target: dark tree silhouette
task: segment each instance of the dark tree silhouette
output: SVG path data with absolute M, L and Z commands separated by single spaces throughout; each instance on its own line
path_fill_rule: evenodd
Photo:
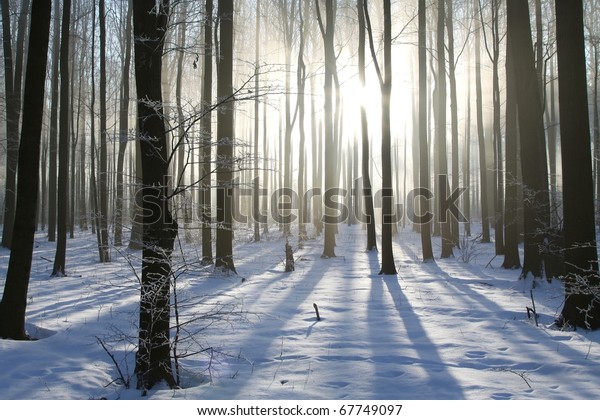
M 426 56 L 427 52 L 426 39 L 426 5 L 425 0 L 419 0 L 418 7 L 418 51 L 419 85 L 419 182 L 419 187 L 423 192 L 429 190 L 430 181 L 429 178 L 429 168 L 427 126 L 427 71 Z M 431 223 L 425 219 L 421 226 L 421 237 L 423 257 L 424 262 L 430 261 L 434 259 L 432 247 L 431 234 Z M 422 199 L 419 207 L 421 216 L 426 217 L 429 212 L 429 202 Z
M 232 221 L 234 152 L 234 104 L 232 100 L 233 96 L 232 76 L 233 54 L 233 24 L 234 14 L 232 1 L 219 0 L 218 6 L 220 31 L 218 63 L 217 68 L 217 97 L 224 102 L 219 105 L 219 111 L 217 121 L 217 148 L 216 152 L 217 198 L 217 227 L 215 267 L 219 267 L 227 271 L 235 272 L 233 257 L 233 225 Z
M 213 0 L 206 0 L 205 7 L 204 34 L 204 49 L 203 72 L 202 95 L 202 102 L 204 109 L 204 115 L 200 122 L 200 129 L 202 138 L 200 176 L 201 183 L 200 198 L 200 218 L 202 225 L 202 264 L 209 265 L 213 263 L 212 242 L 211 209 L 211 180 L 212 164 L 211 158 L 212 154 L 211 135 L 211 114 L 210 109 L 212 98 L 213 56 L 212 28 L 213 10 Z
M 530 274 L 537 278 L 547 275 L 544 270 L 544 260 L 541 252 L 547 244 L 549 224 L 548 178 L 543 114 L 534 61 L 529 12 L 527 2 L 523 0 L 508 0 L 507 5 L 507 30 L 511 39 L 513 56 L 511 57 L 516 84 L 519 128 L 521 143 L 521 157 L 524 191 L 524 221 L 525 225 L 524 240 L 524 256 L 522 278 Z
M 516 92 L 516 84 L 513 65 L 512 43 L 511 34 L 508 34 L 507 42 L 506 63 L 506 138 L 505 146 L 506 148 L 506 172 L 505 176 L 506 180 L 505 191 L 505 215 L 504 220 L 505 226 L 504 259 L 502 267 L 508 269 L 514 269 L 521 268 L 520 258 L 518 246 L 519 241 L 518 220 L 518 190 L 517 168 L 518 164 L 517 156 L 518 148 L 518 129 L 517 118 L 518 114 Z
M 600 305 L 598 268 L 594 211 L 594 195 L 587 92 L 585 45 L 583 25 L 583 5 L 581 0 L 556 0 L 556 17 L 561 151 L 563 174 L 564 253 L 566 274 L 564 278 L 566 299 L 561 314 L 564 322 L 570 325 L 591 329 L 600 328 Z
M 137 114 L 142 162 L 143 228 L 143 254 L 140 299 L 139 345 L 136 357 L 137 388 L 145 390 L 150 389 L 160 381 L 164 381 L 170 386 L 175 386 L 170 357 L 170 279 L 171 273 L 170 258 L 177 233 L 177 225 L 172 216 L 169 207 L 167 186 L 168 170 L 166 133 L 161 90 L 161 77 L 162 57 L 167 25 L 169 4 L 168 0 L 162 0 L 157 4 L 155 0 L 135 0 L 133 8 L 135 73 L 138 99 Z
M 59 162 L 57 190 L 57 233 L 56 250 L 52 275 L 57 276 L 62 276 L 66 275 L 66 254 L 68 207 L 68 185 L 69 163 L 69 113 L 70 109 L 69 104 L 69 42 L 71 7 L 71 0 L 65 0 L 63 4 L 61 31 L 60 62 L 59 66 L 60 70 L 60 95 L 59 100 L 60 104 L 59 125 L 59 148 L 58 152 Z
M 15 221 L 12 248 L 2 300 L 0 304 L 0 338 L 28 339 L 25 329 L 25 315 L 34 241 L 36 211 L 39 186 L 39 170 L 40 148 L 43 119 L 44 97 L 51 13 L 50 2 L 43 0 L 33 0 L 24 93 L 22 126 L 19 153 L 16 211 L 19 216 Z
M 366 251 L 377 250 L 375 218 L 372 189 L 370 177 L 369 164 L 370 151 L 367 113 L 364 102 L 361 102 L 360 107 L 362 150 L 362 176 L 364 203 L 366 216 L 367 238 L 367 242 Z M 365 59 L 365 33 L 364 0 L 357 0 L 359 32 L 358 47 L 358 69 L 361 89 L 365 89 L 366 84 Z

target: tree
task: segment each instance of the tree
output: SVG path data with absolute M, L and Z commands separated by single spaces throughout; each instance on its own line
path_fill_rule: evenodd
M 16 98 L 18 94 L 14 91 L 13 57 L 11 41 L 11 33 L 9 4 L 9 0 L 1 0 L 0 5 L 2 14 L 3 36 L 4 74 L 5 90 L 7 147 L 6 156 L 6 176 L 4 209 L 2 246 L 10 249 L 15 211 L 14 212 L 15 200 L 15 179 L 17 166 L 18 152 L 18 110 L 16 104 Z
M 362 174 L 363 192 L 365 211 L 366 212 L 367 242 L 366 251 L 377 250 L 374 206 L 369 167 L 369 160 L 370 152 L 367 114 L 364 101 L 361 101 L 360 106 L 361 129 L 362 147 Z M 359 32 L 358 47 L 358 64 L 359 80 L 361 89 L 365 90 L 366 83 L 365 58 L 365 18 L 364 14 L 365 0 L 357 0 Z
M 36 211 L 39 186 L 39 164 L 41 137 L 43 122 L 44 97 L 51 14 L 51 3 L 43 0 L 33 0 L 26 72 L 23 107 L 23 116 L 19 154 L 16 210 L 19 216 L 15 221 L 12 248 L 2 300 L 0 304 L 0 338 L 28 339 L 25 329 L 25 315 L 34 241 Z
M 518 144 L 518 125 L 517 120 L 518 116 L 516 82 L 514 72 L 512 47 L 513 49 L 513 42 L 510 35 L 507 37 L 506 58 L 506 139 L 505 145 L 506 149 L 506 163 L 505 212 L 505 228 L 504 259 L 502 267 L 506 269 L 514 269 L 521 268 L 520 258 L 518 246 L 519 241 L 518 220 L 518 193 L 517 189 L 518 185 L 517 172 L 518 160 L 517 162 Z
M 125 154 L 129 138 L 128 132 L 129 128 L 128 122 L 129 116 L 129 85 L 131 58 L 132 2 L 133 0 L 128 1 L 125 25 L 124 38 L 125 50 L 121 83 L 121 93 L 119 113 L 119 144 L 117 161 L 116 178 L 115 220 L 114 225 L 114 242 L 115 246 L 122 246 L 123 209 L 123 202 L 124 184 L 123 175 Z
M 583 5 L 581 0 L 575 1 L 557 0 L 555 4 L 556 8 L 556 21 L 561 147 L 563 174 L 564 253 L 566 273 L 565 278 L 565 302 L 561 313 L 564 323 L 589 329 L 600 329 L 600 313 L 598 263 L 594 210 L 594 195 L 587 92 L 585 46 L 583 26 Z
M 419 79 L 419 162 L 419 187 L 422 193 L 428 192 L 430 183 L 429 174 L 428 141 L 427 134 L 427 72 L 426 55 L 427 51 L 426 40 L 426 7 L 425 0 L 419 0 L 418 5 L 418 57 Z M 421 200 L 419 207 L 422 216 L 421 234 L 421 238 L 423 257 L 424 262 L 430 261 L 434 259 L 432 247 L 430 221 L 424 219 L 429 214 L 429 204 L 428 200 Z
M 490 242 L 489 215 L 488 192 L 486 153 L 483 116 L 482 82 L 481 77 L 481 21 L 479 25 L 475 30 L 475 67 L 476 89 L 476 115 L 479 153 L 480 179 L 480 199 L 482 227 L 482 242 L 486 243 Z M 475 7 L 474 14 L 479 15 L 480 11 L 479 0 L 474 0 Z
M 142 165 L 143 231 L 142 271 L 140 297 L 139 341 L 135 368 L 138 389 L 148 390 L 162 380 L 172 387 L 175 385 L 170 358 L 170 283 L 171 269 L 170 258 L 177 233 L 177 225 L 172 216 L 169 207 L 167 178 L 169 173 L 167 153 L 165 118 L 163 111 L 161 84 L 162 57 L 167 26 L 169 4 L 168 0 L 162 0 L 157 4 L 155 0 L 135 0 L 133 6 L 135 73 L 138 102 L 137 109 Z
M 446 82 L 445 33 L 445 0 L 438 0 L 437 33 L 438 76 L 437 97 L 438 101 L 437 106 L 437 128 L 436 126 L 437 137 L 438 157 L 439 161 L 438 166 L 440 174 L 447 175 L 448 170 L 447 155 L 446 125 L 447 120 L 446 103 L 447 95 Z M 450 219 L 449 221 L 447 209 L 440 205 L 440 218 L 442 237 L 441 258 L 448 258 L 453 256 L 453 244 Z M 438 202 L 441 204 L 446 195 L 440 192 L 446 190 L 446 185 L 442 185 L 442 178 L 438 183 Z
M 202 138 L 200 176 L 201 183 L 200 198 L 200 218 L 202 226 L 202 262 L 205 266 L 213 263 L 212 242 L 211 211 L 211 178 L 212 168 L 211 158 L 212 154 L 211 135 L 211 114 L 210 110 L 212 98 L 213 58 L 212 28 L 213 10 L 213 0 L 206 0 L 205 7 L 204 34 L 204 52 L 202 93 L 203 117 L 200 122 L 200 130 Z
M 217 157 L 216 164 L 217 186 L 217 223 L 216 252 L 215 267 L 228 271 L 236 272 L 233 257 L 233 237 L 232 204 L 234 158 L 233 152 L 234 146 L 234 108 L 232 79 L 233 63 L 233 2 L 224 0 L 219 0 L 218 4 L 220 29 L 219 52 L 217 70 L 217 96 L 220 102 L 217 123 Z
M 254 163 L 253 186 L 253 211 L 254 233 L 254 242 L 260 242 L 260 226 L 259 215 L 260 211 L 259 182 L 259 166 L 258 162 L 259 134 L 260 121 L 259 116 L 259 99 L 258 94 L 260 79 L 259 71 L 260 47 L 260 0 L 256 1 L 255 56 L 255 60 L 254 64 L 255 68 L 254 81 L 255 83 L 254 88 L 256 96 L 254 100 L 254 155 L 253 159 Z
M 325 156 L 333 161 L 325 166 L 325 195 L 331 194 L 337 186 L 335 180 L 337 171 L 336 148 L 336 139 L 334 127 L 334 115 L 333 96 L 334 78 L 337 73 L 334 44 L 335 22 L 336 9 L 333 0 L 325 0 L 325 22 L 323 21 L 320 10 L 319 0 L 315 0 L 315 4 L 320 31 L 324 42 L 325 62 L 324 85 L 324 130 Z M 322 257 L 327 258 L 335 257 L 335 237 L 336 231 L 335 218 L 335 210 L 331 204 L 325 206 L 324 218 L 325 226 L 324 249 Z
M 100 47 L 100 145 L 99 178 L 99 191 L 100 207 L 98 217 L 98 226 L 100 242 L 99 246 L 100 256 L 100 262 L 110 262 L 108 238 L 108 166 L 107 143 L 107 124 L 106 91 L 106 21 L 105 0 L 99 0 Z
M 516 84 L 519 128 L 521 143 L 521 160 L 524 189 L 524 258 L 521 276 L 525 277 L 530 274 L 537 278 L 549 275 L 544 270 L 544 260 L 541 252 L 548 244 L 549 214 L 548 181 L 545 136 L 543 121 L 543 114 L 534 61 L 529 12 L 526 0 L 508 0 L 507 5 L 507 31 L 511 39 L 513 56 L 511 57 Z
M 58 200 L 57 205 L 57 235 L 56 250 L 52 274 L 54 276 L 66 276 L 66 250 L 67 230 L 68 208 L 68 184 L 69 162 L 69 113 L 70 109 L 69 104 L 69 42 L 71 7 L 71 0 L 65 0 L 63 6 L 61 28 L 60 62 L 59 66 L 60 72 L 60 95 L 59 100 L 60 104 L 59 125 L 59 148 L 58 152 L 59 162 L 57 193 Z
M 48 184 L 48 241 L 52 242 L 56 241 L 57 203 L 57 169 L 58 137 L 58 121 L 59 99 L 59 77 L 60 71 L 59 66 L 60 62 L 59 58 L 60 42 L 60 2 L 56 1 L 54 4 L 52 55 L 51 107 L 50 112 L 49 154 Z
M 374 46 L 373 37 L 368 10 L 367 1 L 364 0 L 364 10 L 373 61 L 379 79 L 381 94 L 381 103 L 382 167 L 382 233 L 381 244 L 382 256 L 380 274 L 397 274 L 394 261 L 392 244 L 393 206 L 393 196 L 391 154 L 391 142 L 390 107 L 392 83 L 391 36 L 391 5 L 389 0 L 383 0 L 384 22 L 383 44 L 384 52 L 384 67 L 382 72 L 378 62 Z

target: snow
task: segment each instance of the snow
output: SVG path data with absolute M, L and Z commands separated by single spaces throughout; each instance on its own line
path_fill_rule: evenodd
M 36 237 L 27 311 L 27 331 L 39 340 L 26 342 L 0 340 L 0 400 L 160 399 L 165 400 L 495 400 L 600 399 L 600 332 L 560 331 L 551 325 L 562 306 L 563 291 L 559 282 L 537 282 L 518 280 L 519 271 L 501 269 L 501 257 L 493 259 L 494 244 L 476 244 L 477 257 L 465 264 L 457 258 L 421 263 L 420 237 L 408 229 L 399 231 L 393 243 L 398 276 L 379 276 L 378 253 L 364 253 L 366 234 L 360 226 L 340 226 L 335 258 L 321 259 L 322 239 L 312 239 L 295 252 L 295 272 L 284 273 L 284 240 L 275 228 L 261 243 L 251 243 L 251 234 L 237 231 L 234 258 L 239 275 L 224 276 L 198 264 L 199 245 L 179 243 L 174 256 L 182 332 L 178 350 L 196 354 L 180 359 L 182 389 L 156 388 L 143 397 L 136 388 L 133 374 L 139 292 L 137 277 L 141 253 L 113 248 L 111 263 L 99 264 L 94 234 L 79 231 L 68 243 L 67 259 L 68 277 L 50 277 L 55 247 L 41 234 Z M 0 249 L 0 290 L 3 290 L 9 252 Z M 532 287 L 540 326 L 526 316 Z M 126 389 L 108 352 L 114 356 L 125 379 L 131 379 L 132 388 Z M 312 303 L 317 303 L 322 320 L 318 321 Z

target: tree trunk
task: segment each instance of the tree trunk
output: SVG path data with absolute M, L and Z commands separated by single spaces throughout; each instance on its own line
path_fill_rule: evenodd
M 51 5 L 48 1 L 34 0 L 31 13 L 31 26 L 29 40 L 23 107 L 23 118 L 19 153 L 18 172 L 19 181 L 17 192 L 16 211 L 19 216 L 15 221 L 14 235 L 2 300 L 0 304 L 0 338 L 28 339 L 25 329 L 25 318 L 29 280 L 31 268 L 35 229 L 35 217 L 37 204 L 39 183 L 39 163 L 44 104 L 44 98 L 51 14 Z
M 451 140 L 452 184 L 451 189 L 453 191 L 459 188 L 459 149 L 458 112 L 457 84 L 456 81 L 456 67 L 454 47 L 454 23 L 453 0 L 446 0 L 446 6 L 447 10 L 446 19 L 446 26 L 448 34 L 448 64 L 449 62 L 448 72 L 450 87 L 451 131 Z M 460 239 L 459 230 L 459 220 L 455 217 L 451 217 L 451 224 L 452 242 L 454 246 L 459 246 Z
M 106 23 L 105 0 L 99 0 L 100 47 L 100 145 L 99 178 L 99 191 L 100 207 L 98 217 L 98 227 L 100 234 L 99 254 L 100 262 L 110 262 L 108 238 L 108 167 L 107 144 L 107 121 L 106 98 Z
M 69 113 L 70 109 L 69 102 L 69 44 L 71 1 L 65 0 L 63 6 L 61 29 L 60 64 L 60 104 L 59 127 L 59 165 L 57 191 L 58 200 L 57 211 L 57 237 L 56 250 L 52 275 L 55 276 L 66 276 L 66 243 L 67 237 L 68 203 L 69 153 Z
M 426 56 L 427 52 L 426 37 L 426 5 L 425 0 L 419 0 L 418 5 L 418 45 L 419 79 L 419 178 L 419 190 L 422 195 L 427 194 L 430 188 L 429 167 L 428 147 L 427 124 L 427 69 Z M 432 261 L 434 259 L 432 247 L 431 234 L 431 220 L 426 216 L 430 216 L 428 196 L 424 196 L 420 201 L 419 208 L 421 217 L 416 222 L 421 224 L 421 238 L 423 257 L 424 262 Z
M 48 239 L 50 243 L 56 241 L 57 203 L 57 178 L 58 124 L 59 94 L 59 76 L 60 72 L 59 68 L 60 32 L 60 2 L 56 1 L 54 5 L 53 29 L 52 58 L 51 106 L 50 113 L 49 157 L 48 216 Z
M 393 190 L 391 156 L 391 132 L 390 109 L 392 83 L 391 30 L 391 5 L 390 0 L 383 0 L 384 18 L 384 32 L 383 36 L 384 48 L 384 76 L 381 88 L 382 116 L 382 187 L 383 191 L 382 198 L 382 227 L 381 250 L 381 269 L 379 274 L 384 274 L 388 275 L 397 274 L 394 259 L 392 238 L 392 227 L 394 223 L 393 198 Z
M 516 84 L 513 65 L 512 40 L 510 35 L 507 40 L 506 67 L 506 176 L 505 226 L 505 236 L 504 259 L 502 267 L 506 269 L 514 269 L 521 268 L 520 258 L 518 246 L 519 242 L 518 219 L 518 194 L 517 187 L 518 183 L 517 172 L 518 135 L 519 135 L 517 119 L 518 114 L 516 93 Z
M 299 25 L 300 39 L 298 53 L 297 76 L 297 89 L 298 87 L 297 101 L 299 125 L 299 135 L 300 139 L 299 148 L 298 187 L 297 195 L 299 200 L 298 205 L 298 243 L 300 248 L 307 238 L 306 227 L 305 204 L 304 200 L 306 187 L 304 181 L 306 168 L 305 157 L 305 145 L 306 141 L 305 126 L 305 98 L 306 76 L 306 66 L 304 62 L 304 55 L 306 35 L 304 19 L 308 15 L 309 7 L 308 9 L 309 1 L 304 1 L 304 12 L 301 0 L 298 6 Z
M 133 18 L 135 54 L 135 72 L 138 101 L 137 109 L 142 160 L 143 228 L 143 253 L 140 304 L 139 343 L 136 359 L 137 388 L 145 390 L 150 389 L 160 381 L 164 381 L 171 387 L 175 386 L 170 357 L 170 283 L 171 271 L 170 258 L 177 233 L 177 225 L 170 212 L 166 179 L 168 174 L 166 130 L 162 104 L 161 79 L 162 57 L 168 17 L 168 1 L 162 1 L 156 4 L 155 0 L 134 0 L 133 5 Z
M 335 20 L 335 8 L 333 0 L 326 0 L 326 18 L 324 23 L 322 19 L 319 7 L 319 0 L 315 0 L 320 28 L 324 43 L 325 59 L 324 90 L 324 129 L 325 157 L 334 160 L 324 167 L 325 189 L 325 197 L 327 202 L 327 196 L 332 193 L 337 186 L 336 181 L 337 165 L 335 155 L 337 152 L 334 125 L 333 87 L 336 70 L 336 60 L 334 46 Z M 335 257 L 336 210 L 332 204 L 326 202 L 323 220 L 325 225 L 324 250 L 321 258 L 328 258 Z
M 202 141 L 201 150 L 200 178 L 201 182 L 200 201 L 200 219 L 202 226 L 202 264 L 209 265 L 213 263 L 212 242 L 212 229 L 211 212 L 212 198 L 211 200 L 212 156 L 211 114 L 210 110 L 212 99 L 213 55 L 212 31 L 213 7 L 213 0 L 206 0 L 205 7 L 204 36 L 204 52 L 202 92 L 203 116 L 200 122 L 200 129 Z
M 549 223 L 548 179 L 543 113 L 534 62 L 529 13 L 527 2 L 523 0 L 509 0 L 507 4 L 507 27 L 512 43 L 514 70 L 517 92 L 518 120 L 521 143 L 521 162 L 525 195 L 524 199 L 525 237 L 523 270 L 521 276 L 525 277 L 531 273 L 535 278 L 549 275 L 544 270 L 544 261 L 541 251 L 547 246 Z
M 234 157 L 233 153 L 234 145 L 234 108 L 232 78 L 233 41 L 233 5 L 231 1 L 219 0 L 218 5 L 220 30 L 218 63 L 217 68 L 217 96 L 220 102 L 217 123 L 217 166 L 216 170 L 217 178 L 217 224 L 216 251 L 215 267 L 228 271 L 235 272 L 233 257 L 233 238 L 232 205 Z
M 377 250 L 376 235 L 375 218 L 372 189 L 369 170 L 370 151 L 367 114 L 364 102 L 361 101 L 360 106 L 361 129 L 362 145 L 362 171 L 363 195 L 365 210 L 367 234 L 367 242 L 366 251 Z M 365 0 L 357 0 L 359 30 L 358 67 L 360 83 L 361 89 L 366 90 L 365 52 L 365 22 L 364 14 Z
M 598 274 L 598 257 L 596 243 L 594 211 L 594 191 L 593 187 L 587 91 L 585 45 L 583 23 L 583 5 L 581 0 L 577 1 L 556 0 L 557 49 L 559 84 L 559 104 L 562 160 L 563 164 L 563 195 L 565 266 L 567 272 L 565 278 L 565 302 L 561 313 L 564 323 L 588 329 L 600 329 L 600 303 L 598 299 L 598 288 L 600 281 Z
M 442 236 L 441 258 L 448 258 L 453 256 L 453 243 L 450 218 L 453 218 L 442 204 L 447 195 L 441 191 L 447 192 L 447 176 L 448 170 L 447 153 L 446 124 L 447 118 L 446 105 L 447 93 L 446 82 L 445 33 L 445 0 L 438 0 L 437 44 L 438 64 L 438 102 L 437 138 L 439 165 L 439 173 L 443 175 L 438 182 L 438 195 L 440 206 L 439 210 Z
M 480 181 L 480 198 L 482 229 L 482 242 L 487 243 L 491 242 L 490 241 L 488 198 L 487 165 L 486 160 L 485 141 L 483 115 L 481 69 L 481 33 L 482 29 L 480 25 L 475 31 L 475 51 L 476 99 L 476 113 L 479 151 Z M 475 16 L 479 15 L 479 0 L 474 0 L 475 8 Z
M 131 55 L 132 5 L 133 0 L 129 0 L 128 2 L 125 26 L 125 31 L 123 35 L 125 46 L 122 77 L 121 82 L 121 93 L 119 115 L 119 142 L 117 162 L 116 179 L 115 217 L 114 226 L 114 242 L 115 246 L 122 246 L 122 232 L 124 224 L 123 209 L 124 181 L 124 163 L 125 155 L 129 138 L 129 126 L 128 122 L 129 116 L 129 81 L 130 73 Z
M 256 5 L 255 51 L 255 69 L 254 80 L 255 84 L 254 89 L 256 96 L 254 100 L 254 154 L 253 158 L 254 163 L 253 184 L 253 214 L 254 236 L 254 241 L 259 243 L 260 239 L 260 197 L 259 190 L 260 186 L 259 177 L 259 160 L 258 158 L 260 121 L 259 116 L 259 96 L 260 78 L 259 74 L 260 44 L 260 0 L 256 0 Z M 266 162 L 266 155 L 263 160 Z
M 18 139 L 19 133 L 18 127 L 20 110 L 19 111 L 20 93 L 15 90 L 15 78 L 11 40 L 10 15 L 9 4 L 9 0 L 1 0 L 0 5 L 2 12 L 4 67 L 5 94 L 6 114 L 6 134 L 7 138 L 6 153 L 6 174 L 4 198 L 4 209 L 3 226 L 2 247 L 11 248 L 13 226 L 15 218 L 16 186 L 16 177 L 19 143 Z

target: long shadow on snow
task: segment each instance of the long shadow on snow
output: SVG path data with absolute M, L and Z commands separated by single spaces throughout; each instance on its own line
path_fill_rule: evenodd
M 545 362 L 543 355 L 548 354 L 551 358 L 557 353 L 557 345 L 555 340 L 548 340 L 548 333 L 541 329 L 525 323 L 525 312 L 516 312 L 505 309 L 487 297 L 481 292 L 487 287 L 492 287 L 496 279 L 477 267 L 473 267 L 466 264 L 457 268 L 473 279 L 466 280 L 450 275 L 441 267 L 437 264 L 426 263 L 419 266 L 422 271 L 430 275 L 431 281 L 443 281 L 446 286 L 455 291 L 451 294 L 454 298 L 463 300 L 466 310 L 464 316 L 472 318 L 471 323 L 482 322 L 505 322 L 505 324 L 513 322 L 521 322 L 516 327 L 505 331 L 505 327 L 499 324 L 497 328 L 501 337 L 505 335 L 513 346 L 505 350 L 494 349 L 492 343 L 482 342 L 488 352 L 467 352 L 461 366 L 481 370 L 496 369 L 500 371 L 507 369 L 534 372 L 538 375 L 551 375 L 556 366 L 546 366 L 551 362 Z M 576 360 L 592 369 L 595 365 L 592 360 L 588 360 L 585 353 L 564 345 L 560 352 L 566 359 L 559 367 L 568 371 L 571 360 Z M 417 254 L 411 249 L 399 243 L 403 253 L 415 259 Z M 442 308 L 438 308 L 433 304 L 427 310 L 442 316 L 447 315 Z M 599 398 L 591 391 L 588 395 L 582 395 L 581 398 Z M 523 355 L 521 362 L 514 354 Z M 527 298 L 523 296 L 524 305 L 529 302 Z M 519 347 L 515 348 L 514 343 L 520 343 Z M 396 293 L 403 293 L 399 287 Z M 554 339 L 561 341 L 561 336 Z M 510 350 L 510 355 L 503 353 Z
M 371 300 L 382 302 L 384 298 L 384 284 L 393 302 L 409 341 L 413 344 L 410 349 L 398 344 L 398 352 L 416 351 L 416 356 L 400 355 L 376 355 L 372 358 L 376 367 L 378 376 L 383 381 L 391 376 L 395 377 L 394 372 L 403 366 L 418 366 L 425 370 L 427 377 L 422 383 L 415 388 L 418 378 L 410 381 L 410 399 L 417 395 L 416 399 L 463 399 L 464 395 L 460 385 L 449 370 L 447 365 L 441 358 L 434 343 L 430 340 L 419 316 L 415 312 L 400 287 L 397 274 L 384 276 L 375 275 L 371 277 Z M 377 325 L 376 332 L 370 322 L 370 330 L 375 354 L 378 337 L 393 337 L 396 333 L 390 325 Z M 401 377 L 393 379 L 391 388 L 400 392 L 387 397 L 393 399 L 403 399 L 408 397 L 402 394 L 404 375 L 398 375 Z M 368 258 L 372 273 L 377 273 L 379 268 L 377 254 L 372 253 Z M 368 318 L 374 320 L 378 318 L 370 309 Z M 388 322 L 394 318 L 387 318 Z M 387 327 L 387 332 L 382 330 Z M 389 393 L 390 387 L 387 387 Z

